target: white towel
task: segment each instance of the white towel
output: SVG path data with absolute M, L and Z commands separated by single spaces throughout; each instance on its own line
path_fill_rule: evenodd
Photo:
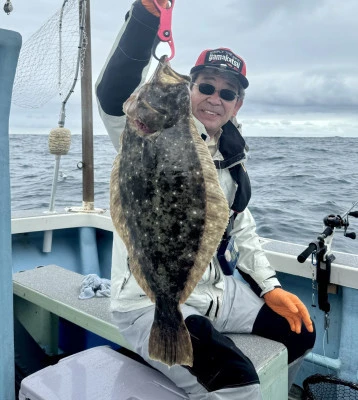
M 110 297 L 111 281 L 107 279 L 103 279 L 99 277 L 95 274 L 90 274 L 85 276 L 81 284 L 80 290 L 79 299 L 88 299 L 94 297 L 94 296 L 99 297 Z

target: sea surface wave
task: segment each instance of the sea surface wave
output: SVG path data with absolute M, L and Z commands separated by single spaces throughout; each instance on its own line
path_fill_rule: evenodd
M 250 149 L 247 167 L 252 187 L 252 196 L 249 207 L 256 220 L 257 230 L 261 236 L 305 245 L 314 240 L 323 229 L 323 218 L 329 214 L 342 215 L 358 198 L 358 138 L 336 137 L 315 138 L 263 137 L 250 137 L 246 139 Z M 48 209 L 50 201 L 55 159 L 48 149 L 48 137 L 44 135 L 10 135 L 10 173 L 13 211 L 22 210 Z M 80 135 L 73 135 L 70 152 L 61 157 L 55 204 L 55 209 L 61 212 L 65 207 L 82 206 L 82 171 L 79 167 L 82 157 L 82 140 Z M 109 209 L 109 182 L 111 169 L 116 153 L 108 136 L 102 135 L 94 135 L 94 155 L 95 207 Z M 337 230 L 333 243 L 333 250 L 358 254 L 358 240 L 353 240 L 343 236 L 343 230 Z M 351 217 L 349 231 L 358 231 L 358 220 Z

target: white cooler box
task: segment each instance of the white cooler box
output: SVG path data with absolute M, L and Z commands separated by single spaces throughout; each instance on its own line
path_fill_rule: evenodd
M 45 368 L 29 376 L 22 380 L 19 395 L 19 400 L 169 400 L 188 399 L 184 392 L 173 384 L 169 379 L 159 372 L 119 353 L 106 346 L 99 346 L 62 359 L 58 364 Z

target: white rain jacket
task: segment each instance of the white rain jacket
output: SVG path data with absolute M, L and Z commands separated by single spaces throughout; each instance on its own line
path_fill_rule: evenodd
M 96 83 L 96 91 L 100 115 L 115 147 L 120 152 L 119 139 L 124 125 L 125 117 L 122 108 L 124 102 L 134 90 L 138 86 L 143 82 L 148 69 L 151 55 L 151 48 L 158 26 L 158 19 L 146 11 L 140 1 L 136 1 L 127 15 L 125 23 L 116 40 L 104 67 Z M 259 296 L 280 286 L 273 269 L 270 265 L 261 247 L 254 220 L 249 210 L 246 208 L 236 216 L 232 230 L 228 233 L 234 238 L 240 254 L 238 268 L 248 282 Z M 153 304 L 137 283 L 128 266 L 128 257 L 126 248 L 118 234 L 114 233 L 111 280 L 111 311 L 125 312 L 149 306 Z M 216 255 L 208 267 L 186 303 L 196 308 L 202 314 L 214 320 L 221 305 L 226 282 Z M 245 152 L 242 145 L 242 152 L 232 157 L 224 157 L 221 151 L 217 150 L 213 157 L 217 167 L 219 181 L 230 206 L 232 205 L 238 185 L 233 179 L 228 168 L 243 163 L 245 159 Z M 231 132 L 235 129 L 234 135 L 245 144 L 238 130 L 231 124 Z M 206 134 L 205 128 L 200 122 L 196 120 L 198 129 L 200 134 Z M 136 46 L 132 45 L 135 38 Z

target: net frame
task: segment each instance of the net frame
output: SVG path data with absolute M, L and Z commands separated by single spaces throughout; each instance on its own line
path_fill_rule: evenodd
M 315 374 L 308 377 L 303 381 L 304 396 L 303 397 L 304 400 L 353 400 L 358 399 L 358 384 L 348 381 L 344 380 L 332 375 Z M 337 397 L 337 388 L 339 393 L 344 392 L 342 396 Z M 326 397 L 330 395 L 327 391 L 332 391 L 332 397 Z M 321 388 L 321 393 L 316 394 L 317 390 Z M 320 388 L 317 386 L 321 384 Z M 322 393 L 324 397 L 321 396 Z

